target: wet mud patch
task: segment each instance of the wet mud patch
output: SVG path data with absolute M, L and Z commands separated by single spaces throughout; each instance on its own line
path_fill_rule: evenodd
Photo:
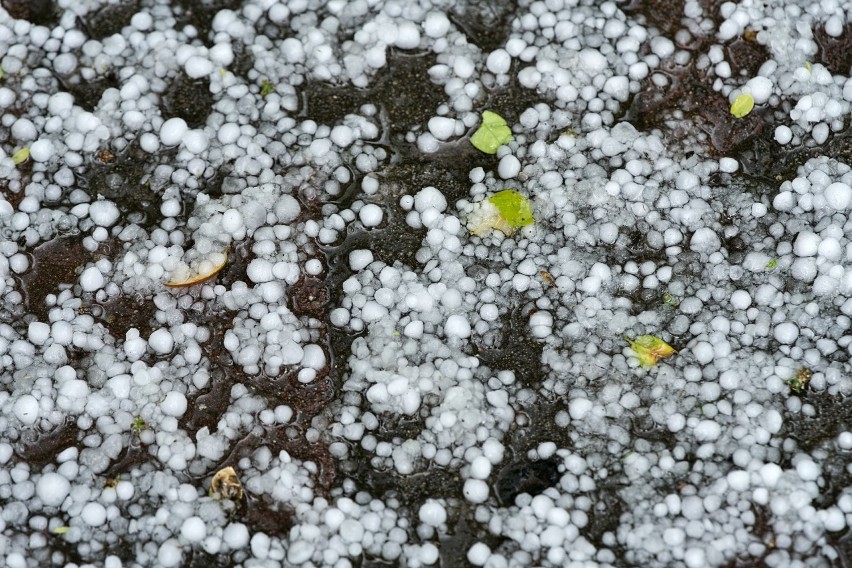
M 151 227 L 163 218 L 160 208 L 162 197 L 152 185 L 152 176 L 157 166 L 174 157 L 177 149 L 167 149 L 152 155 L 141 149 L 138 142 L 133 142 L 125 150 L 102 152 L 92 158 L 85 176 L 78 177 L 78 185 L 95 200 L 102 196 L 115 202 L 125 217 L 129 216 L 138 224 L 144 227 Z
M 74 103 L 87 111 L 92 112 L 101 100 L 103 94 L 107 89 L 112 88 L 118 89 L 122 86 L 114 69 L 109 69 L 94 79 L 90 80 L 85 79 L 78 73 L 70 75 L 55 75 L 57 79 L 65 90 L 74 96 Z
M 303 274 L 297 282 L 288 289 L 288 305 L 291 311 L 298 317 L 309 317 L 325 321 L 330 303 L 330 293 L 326 284 L 322 279 Z
M 501 506 L 509 506 L 513 504 L 517 496 L 524 493 L 535 496 L 540 494 L 550 487 L 556 485 L 561 477 L 559 470 L 561 460 L 554 458 L 543 460 L 529 460 L 528 458 L 519 456 L 500 470 L 494 483 L 495 494 Z
M 375 229 L 371 231 L 359 231 L 347 236 L 343 243 L 336 247 L 327 250 L 328 265 L 330 269 L 329 281 L 341 286 L 351 273 L 348 258 L 350 252 L 362 249 L 369 249 L 373 254 L 375 259 L 392 266 L 395 262 L 399 262 L 406 266 L 413 267 L 419 264 L 416 260 L 415 255 L 421 244 L 422 236 L 419 231 L 402 232 L 401 230 L 383 229 Z M 342 296 L 342 290 L 337 287 L 332 287 L 330 304 L 335 305 Z
M 444 102 L 442 89 L 431 82 L 427 71 L 435 64 L 435 56 L 431 54 L 410 55 L 391 49 L 387 56 L 387 64 L 372 81 L 370 87 L 361 90 L 350 85 L 339 86 L 316 82 L 308 83 L 303 90 L 305 101 L 304 116 L 321 124 L 334 125 L 340 122 L 347 114 L 356 113 L 362 105 L 379 101 L 388 115 L 390 128 L 389 141 L 405 144 L 401 137 L 411 128 L 425 123 L 434 113 L 437 106 Z
M 712 82 L 703 71 L 697 70 L 694 56 L 687 67 L 678 66 L 671 61 L 661 63 L 661 69 L 669 79 L 669 84 L 663 87 L 656 86 L 650 79 L 646 79 L 640 92 L 634 96 L 623 118 L 641 130 L 660 129 L 670 144 L 686 138 L 691 145 L 700 142 L 683 125 L 683 119 L 674 118 L 679 112 L 692 122 L 692 126 L 706 136 L 711 154 L 720 156 L 730 156 L 739 148 L 745 147 L 754 137 L 775 126 L 773 113 L 768 110 L 757 109 L 743 118 L 735 118 L 730 111 L 730 105 L 726 98 L 712 89 Z
M 288 406 L 293 410 L 294 416 L 292 424 L 301 425 L 309 425 L 312 418 L 320 414 L 333 399 L 335 392 L 326 368 L 310 383 L 303 383 L 298 380 L 297 373 L 293 371 L 284 373 L 281 378 L 275 378 L 262 375 L 254 376 L 247 376 L 243 382 L 251 391 L 265 397 L 271 409 L 283 404 Z
M 736 147 L 732 154 L 739 160 L 741 167 L 737 175 L 747 186 L 756 189 L 755 193 L 773 195 L 782 182 L 795 179 L 798 175 L 798 168 L 814 157 L 826 156 L 847 164 L 852 163 L 852 126 L 847 126 L 844 130 L 830 134 L 828 140 L 822 145 L 812 147 L 781 145 L 774 140 L 774 127 L 764 128 L 746 142 Z
M 31 269 L 21 277 L 22 287 L 27 311 L 35 314 L 39 321 L 48 321 L 47 315 L 51 307 L 44 302 L 47 294 L 55 294 L 59 292 L 62 285 L 72 286 L 77 283 L 80 268 L 106 254 L 106 252 L 92 253 L 83 246 L 82 237 L 78 235 L 54 239 L 41 244 L 31 251 L 32 257 Z
M 471 339 L 473 353 L 482 363 L 495 371 L 502 370 L 509 370 L 513 372 L 517 381 L 524 386 L 537 386 L 545 379 L 545 372 L 540 365 L 544 344 L 529 337 L 529 315 L 528 310 L 517 307 L 500 319 L 500 324 L 480 338 Z
M 852 23 L 846 23 L 840 36 L 836 37 L 829 36 L 824 25 L 817 24 L 813 31 L 813 37 L 818 46 L 816 60 L 821 63 L 834 75 L 849 76 L 852 65 Z
M 739 75 L 744 78 L 750 78 L 755 76 L 762 65 L 770 58 L 770 54 L 767 48 L 763 45 L 758 43 L 754 37 L 756 34 L 746 31 L 744 36 L 733 39 L 726 43 L 724 47 L 726 55 L 726 60 L 729 62 L 732 74 Z
M 210 363 L 210 377 L 208 386 L 187 395 L 187 410 L 179 421 L 179 427 L 185 430 L 191 438 L 195 438 L 199 429 L 206 427 L 213 433 L 217 428 L 219 421 L 230 405 L 230 395 L 232 387 L 246 377 L 241 368 L 235 365 L 230 355 L 224 347 L 224 336 L 233 326 L 233 321 L 236 311 L 224 311 L 216 313 L 197 314 L 195 324 L 206 326 L 210 331 L 210 339 L 202 345 L 203 353 Z
M 203 127 L 210 112 L 214 105 L 214 98 L 210 90 L 210 80 L 194 80 L 185 75 L 181 74 L 170 85 L 163 97 L 163 119 L 178 117 L 184 119 L 189 128 L 196 128 Z
M 123 295 L 107 301 L 100 305 L 102 312 L 100 320 L 114 338 L 119 341 L 124 339 L 128 331 L 132 328 L 137 328 L 141 337 L 148 337 L 155 327 L 153 324 L 156 312 L 154 302 L 140 295 L 132 296 Z
M 448 534 L 441 537 L 440 542 L 440 552 L 441 566 L 452 567 L 470 566 L 467 557 L 467 553 L 476 542 L 483 542 L 492 550 L 496 550 L 504 540 L 481 529 L 479 524 L 474 519 L 474 511 L 466 507 L 458 517 Z
M 25 20 L 37 25 L 41 25 L 49 27 L 54 27 L 59 20 L 61 12 L 55 0 L 3 0 L 0 4 L 13 18 Z
M 403 155 L 402 162 L 390 166 L 381 172 L 383 179 L 399 189 L 394 192 L 393 200 L 388 204 L 402 222 L 404 215 L 399 208 L 398 197 L 405 193 L 413 195 L 425 187 L 432 186 L 439 190 L 446 198 L 450 209 L 458 199 L 467 196 L 470 188 L 469 171 L 476 166 L 488 167 L 490 161 L 496 168 L 497 160 L 478 151 L 466 139 L 447 144 L 433 154 L 424 155 L 418 152 Z M 413 230 L 406 224 L 399 225 L 400 232 Z
M 236 560 L 233 555 L 217 554 L 211 554 L 202 549 L 191 547 L 185 547 L 186 554 L 181 565 L 185 568 L 230 568 L 236 564 Z M 130 556 L 123 560 L 126 562 L 133 562 L 134 556 Z
M 100 40 L 117 33 L 120 33 L 125 26 L 129 25 L 133 15 L 138 12 L 141 6 L 141 2 L 136 1 L 108 4 L 97 9 L 87 14 L 85 20 L 81 22 L 82 27 L 91 39 Z
M 620 8 L 626 15 L 631 16 L 651 27 L 657 28 L 665 36 L 671 38 L 681 27 L 681 19 L 684 15 L 685 0 L 632 0 L 618 2 Z
M 380 470 L 370 465 L 370 454 L 360 451 L 354 451 L 352 456 L 359 469 L 346 475 L 355 480 L 359 487 L 365 489 L 373 496 L 380 499 L 395 498 L 411 511 L 416 511 L 428 499 L 453 499 L 459 496 L 463 481 L 458 474 L 458 472 L 434 466 L 423 472 L 409 475 L 401 475 L 393 470 Z
M 509 83 L 504 86 L 494 87 L 488 91 L 486 102 L 477 104 L 482 106 L 479 110 L 492 110 L 505 119 L 509 125 L 517 124 L 522 113 L 528 108 L 532 108 L 539 103 L 543 103 L 549 106 L 550 102 L 542 100 L 537 92 L 522 86 L 517 79 L 517 74 L 522 68 L 522 63 L 514 59 L 508 73 L 510 77 Z M 477 164 L 486 167 L 488 160 L 494 159 L 493 169 L 496 168 L 497 160 L 496 156 L 490 156 L 478 151 L 467 141 L 462 141 L 473 150 L 481 163 Z M 562 132 L 553 132 L 553 142 Z M 530 136 L 535 134 L 530 132 Z
M 797 451 L 810 451 L 818 447 L 828 440 L 834 440 L 839 433 L 852 430 L 852 417 L 849 413 L 850 402 L 848 397 L 841 395 L 832 395 L 822 392 L 816 392 L 805 388 L 801 396 L 803 403 L 812 405 L 815 411 L 812 417 L 799 412 L 793 413 L 787 411 L 783 412 L 784 418 L 784 426 L 779 435 L 794 439 L 797 443 Z M 795 396 L 792 392 L 789 396 Z
M 195 27 L 198 33 L 198 37 L 202 39 L 209 48 L 212 44 L 208 43 L 212 29 L 211 25 L 214 17 L 219 11 L 226 9 L 239 11 L 242 2 L 238 0 L 177 0 L 173 9 L 178 20 L 174 28 L 179 29 L 187 25 L 191 25 Z

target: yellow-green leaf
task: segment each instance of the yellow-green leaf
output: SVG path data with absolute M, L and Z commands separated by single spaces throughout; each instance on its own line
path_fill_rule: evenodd
M 768 262 L 766 263 L 765 268 L 770 270 L 776 268 L 778 263 L 777 258 L 773 258 Z
M 481 202 L 468 220 L 468 227 L 473 235 L 482 235 L 491 230 L 498 230 L 509 236 L 518 228 L 532 224 L 534 220 L 531 203 L 527 198 L 518 192 L 510 189 L 501 191 Z
M 731 106 L 730 113 L 737 118 L 741 118 L 749 114 L 754 109 L 754 99 L 752 95 L 748 93 L 744 93 L 737 96 Z
M 52 533 L 58 535 L 62 535 L 68 532 L 70 527 L 66 526 L 60 526 L 51 530 Z
M 25 147 L 13 153 L 12 158 L 14 164 L 18 165 L 24 162 L 29 158 L 30 152 L 29 147 Z
M 495 154 L 499 146 L 508 143 L 512 138 L 511 130 L 504 119 L 499 115 L 491 111 L 485 110 L 482 114 L 482 123 L 478 130 L 471 136 L 471 143 L 479 150 L 488 154 Z
M 627 339 L 631 349 L 639 360 L 640 364 L 645 367 L 652 367 L 661 359 L 669 357 L 677 352 L 668 344 L 656 336 L 650 335 L 642 335 L 633 340 Z
M 275 92 L 275 87 L 271 82 L 267 80 L 263 80 L 261 86 L 260 92 L 261 96 L 266 96 L 274 92 Z

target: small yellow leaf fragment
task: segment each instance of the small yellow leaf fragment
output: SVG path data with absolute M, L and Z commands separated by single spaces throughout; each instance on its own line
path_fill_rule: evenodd
M 796 371 L 793 377 L 789 380 L 787 382 L 792 392 L 796 394 L 802 393 L 806 388 L 812 376 L 812 372 L 806 368 L 801 368 Z
M 633 340 L 627 339 L 630 348 L 634 353 L 643 367 L 652 367 L 661 359 L 669 357 L 677 352 L 668 344 L 656 336 L 650 335 L 642 335 Z
M 748 93 L 743 93 L 736 97 L 736 98 L 732 104 L 730 110 L 731 114 L 736 118 L 741 118 L 749 114 L 753 110 L 755 102 L 753 96 Z
M 173 271 L 171 280 L 164 285 L 168 287 L 187 287 L 208 280 L 220 272 L 227 262 L 227 252 L 213 253 L 207 257 L 190 265 L 183 264 Z
M 25 147 L 13 153 L 12 158 L 14 164 L 18 165 L 24 162 L 29 158 L 30 152 L 29 147 Z
M 60 526 L 51 530 L 51 533 L 58 535 L 62 535 L 67 533 L 69 531 L 69 527 L 67 526 Z
M 211 480 L 211 484 L 209 492 L 210 497 L 238 501 L 243 498 L 243 489 L 240 481 L 233 467 L 229 466 L 218 471 Z

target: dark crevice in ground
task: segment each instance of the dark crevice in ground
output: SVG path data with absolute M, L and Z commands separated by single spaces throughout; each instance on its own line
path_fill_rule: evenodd
M 189 395 L 187 412 L 183 416 L 179 422 L 179 426 L 192 438 L 196 437 L 199 430 L 207 427 L 212 434 L 218 429 L 218 422 L 227 410 L 230 404 L 230 392 L 236 381 L 220 368 L 214 368 L 211 373 L 209 386 Z
M 124 446 L 117 457 L 111 462 L 109 466 L 102 475 L 107 479 L 115 479 L 137 467 L 149 462 L 153 462 L 161 465 L 157 459 L 149 452 L 147 446 L 141 443 L 138 438 L 134 437 L 129 444 Z
M 56 426 L 53 430 L 46 432 L 33 428 L 21 431 L 19 440 L 15 445 L 15 453 L 19 459 L 23 460 L 32 468 L 37 470 L 54 461 L 58 454 L 70 447 L 76 447 L 82 450 L 82 432 L 73 418 L 68 418 L 63 424 Z
M 474 1 L 466 0 L 454 4 L 452 10 L 447 14 L 450 21 L 465 34 L 468 41 L 477 46 L 486 54 L 505 45 L 511 30 L 511 24 L 518 7 L 516 2 L 501 0 Z
M 249 264 L 256 256 L 252 249 L 254 240 L 250 238 L 246 240 L 232 245 L 228 250 L 228 258 L 225 265 L 220 272 L 216 275 L 215 282 L 229 288 L 236 282 L 249 282 L 247 274 L 247 268 Z M 203 320 L 198 322 L 201 326 L 202 325 Z

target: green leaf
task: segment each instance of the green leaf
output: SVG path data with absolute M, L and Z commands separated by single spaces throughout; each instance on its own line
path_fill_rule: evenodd
M 497 150 L 500 146 L 509 142 L 512 138 L 511 130 L 504 119 L 499 115 L 493 112 L 487 110 L 482 112 L 482 123 L 478 130 L 471 136 L 471 143 L 479 150 L 488 154 L 495 154 Z
M 754 99 L 751 94 L 743 93 L 738 96 L 731 105 L 730 113 L 736 118 L 741 118 L 749 114 L 754 109 Z
M 260 92 L 261 96 L 265 96 L 275 92 L 275 87 L 272 83 L 267 80 L 263 80 L 261 86 Z
M 503 190 L 490 197 L 489 201 L 496 206 L 500 214 L 513 229 L 518 228 L 532 224 L 534 221 L 531 204 L 527 198 L 515 190 Z
M 24 162 L 29 158 L 30 152 L 29 147 L 25 147 L 13 153 L 12 158 L 14 164 L 18 165 Z
M 640 364 L 644 367 L 652 367 L 661 359 L 666 358 L 672 355 L 676 352 L 671 346 L 658 337 L 651 335 L 642 335 L 633 340 L 627 339 L 630 347 L 639 360 Z
M 778 263 L 777 258 L 773 258 L 768 262 L 766 263 L 765 268 L 770 270 L 776 268 Z
M 510 189 L 501 191 L 482 201 L 468 220 L 468 227 L 473 235 L 482 235 L 493 229 L 498 230 L 509 236 L 518 228 L 534 223 L 533 211 L 530 201 L 524 196 L 518 192 Z

